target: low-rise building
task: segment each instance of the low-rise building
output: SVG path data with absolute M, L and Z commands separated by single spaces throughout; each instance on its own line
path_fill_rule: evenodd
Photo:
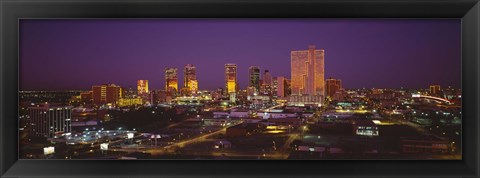
M 129 106 L 142 105 L 143 103 L 143 102 L 142 98 L 138 97 L 134 97 L 136 98 L 122 98 L 117 101 L 117 106 L 122 107 Z
M 401 148 L 403 153 L 449 153 L 453 148 L 453 143 L 445 139 L 431 135 L 427 135 L 429 136 L 424 136 L 420 138 L 402 138 L 401 143 Z
M 372 120 L 364 119 L 356 119 L 352 121 L 352 123 L 354 134 L 358 135 L 369 136 L 379 136 L 379 132 L 378 127 Z

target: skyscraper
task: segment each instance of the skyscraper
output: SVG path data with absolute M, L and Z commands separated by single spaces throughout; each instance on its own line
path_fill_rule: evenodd
M 260 68 L 257 66 L 253 66 L 249 67 L 249 87 L 252 87 L 256 89 L 256 91 L 257 93 L 260 89 Z
M 196 77 L 196 68 L 195 66 L 191 64 L 187 64 L 184 68 L 184 87 L 188 89 L 191 92 L 196 92 L 198 89 L 198 83 Z
M 177 68 L 165 68 L 165 79 L 166 83 L 165 86 L 165 90 L 170 94 L 175 94 L 178 90 L 178 85 Z
M 285 95 L 286 96 L 290 96 L 291 94 L 291 80 L 287 78 L 285 78 L 285 84 L 284 82 L 285 86 L 284 87 L 285 91 L 284 89 L 285 93 L 284 93 Z
M 325 96 L 324 91 L 325 84 L 324 81 L 324 49 L 316 49 L 316 45 L 310 44 L 307 50 L 297 50 L 291 51 L 291 96 L 288 103 L 295 105 L 322 105 Z
M 287 85 L 287 82 L 285 77 L 281 76 L 277 77 L 275 77 L 274 84 L 277 84 L 273 86 L 275 93 L 277 97 L 283 97 L 287 96 L 287 89 L 288 89 L 286 85 Z
M 262 77 L 263 79 L 263 84 L 268 85 L 270 85 L 271 87 L 272 83 L 272 77 L 269 71 L 270 70 L 265 70 Z
M 326 88 L 325 86 L 327 96 L 331 98 L 333 98 L 334 94 L 342 88 L 342 84 L 340 79 L 334 79 L 330 77 L 330 78 L 326 80 Z
M 273 82 L 272 81 L 272 77 L 269 71 L 270 70 L 265 70 L 263 74 L 262 78 L 261 93 L 265 95 L 271 95 L 272 93 L 272 86 Z
M 316 45 L 309 45 L 308 50 L 301 50 L 291 51 L 291 81 L 292 95 L 317 95 L 324 96 L 324 49 L 316 49 Z
M 235 64 L 225 64 L 225 77 L 226 93 L 234 93 L 236 92 L 238 88 L 237 83 L 237 65 Z
M 138 80 L 137 83 L 137 87 L 138 95 L 141 95 L 148 94 L 149 90 L 148 85 L 148 80 Z

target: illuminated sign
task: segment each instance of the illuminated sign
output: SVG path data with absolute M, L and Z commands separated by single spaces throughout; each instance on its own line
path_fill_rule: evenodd
M 54 153 L 55 152 L 55 148 L 52 146 L 48 147 L 44 147 L 43 149 L 44 153 L 44 155 L 49 155 Z
M 110 144 L 106 143 L 102 143 L 101 145 L 100 143 L 100 149 L 104 151 L 107 151 L 108 149 L 108 145 Z

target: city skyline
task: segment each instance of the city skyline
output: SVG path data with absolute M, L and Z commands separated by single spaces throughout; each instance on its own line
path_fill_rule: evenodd
M 196 76 L 200 90 L 225 87 L 225 64 L 232 63 L 237 65 L 237 78 L 239 89 L 247 89 L 249 80 L 249 66 L 259 66 L 261 71 L 269 70 L 272 77 L 284 76 L 290 79 L 290 51 L 304 50 L 308 44 L 314 44 L 320 49 L 325 49 L 325 79 L 331 77 L 343 80 L 344 88 L 427 88 L 430 83 L 460 88 L 461 77 L 460 42 L 460 21 L 455 19 L 443 20 L 322 20 L 156 20 L 20 20 L 20 90 L 41 90 L 88 89 L 93 85 L 113 83 L 125 88 L 135 88 L 137 80 L 149 80 L 150 89 L 165 89 L 164 69 L 168 67 L 181 69 L 189 63 L 196 67 Z M 101 39 L 95 45 L 91 44 L 94 37 Z M 183 76 L 178 76 L 178 83 L 184 83 Z M 154 31 L 166 34 L 151 36 Z M 285 44 L 276 44 L 285 39 Z M 297 29 L 291 29 L 291 25 L 296 25 Z M 155 45 L 155 39 L 162 41 Z M 185 29 L 189 25 L 194 28 Z M 104 71 L 105 66 L 110 70 Z M 181 39 L 180 35 L 187 36 Z

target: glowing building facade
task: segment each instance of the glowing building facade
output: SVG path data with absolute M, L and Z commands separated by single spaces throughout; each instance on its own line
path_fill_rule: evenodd
M 177 68 L 165 68 L 165 82 L 166 80 L 165 90 L 169 93 L 175 94 L 178 90 L 178 75 Z
M 225 83 L 226 93 L 234 93 L 236 92 L 238 88 L 237 83 L 237 65 L 235 64 L 225 64 Z
M 253 87 L 256 91 L 257 93 L 260 89 L 260 68 L 257 66 L 252 66 L 250 67 L 249 68 L 249 87 Z
M 324 81 L 324 49 L 316 49 L 316 45 L 309 45 L 308 50 L 299 50 L 291 51 L 291 94 L 301 98 L 295 97 L 301 100 L 297 101 L 292 101 L 293 103 L 297 103 L 303 100 L 301 96 L 306 96 L 305 100 L 311 103 L 315 103 L 321 105 L 325 96 L 324 91 L 325 84 Z M 318 97 L 322 101 L 316 101 Z
M 129 106 L 142 105 L 143 103 L 143 102 L 142 98 L 138 97 L 134 97 L 136 98 L 123 98 L 118 100 L 117 102 L 117 106 L 122 107 Z
M 196 80 L 190 80 L 188 83 L 188 88 L 190 92 L 195 93 L 198 91 L 198 81 Z
M 138 80 L 137 83 L 137 87 L 138 95 L 144 95 L 149 93 L 149 89 L 148 80 Z
M 287 79 L 285 77 L 281 76 L 277 77 L 276 76 L 274 82 L 273 80 L 274 86 L 273 84 L 274 91 L 277 97 L 283 97 L 288 96 L 288 88 Z
M 124 92 L 122 88 L 121 87 L 114 84 L 108 84 L 110 85 L 103 84 L 105 85 L 100 85 L 92 86 L 92 95 L 93 103 L 98 105 L 105 104 L 116 104 L 116 102 L 124 96 Z
M 270 70 L 265 70 L 262 76 L 261 89 L 260 89 L 262 94 L 265 95 L 271 95 L 272 93 L 272 86 L 273 82 L 272 81 L 272 77 L 269 71 Z
M 189 91 L 194 93 L 198 91 L 198 82 L 196 78 L 196 68 L 195 66 L 191 64 L 187 64 L 184 68 L 184 88 L 187 88 Z

